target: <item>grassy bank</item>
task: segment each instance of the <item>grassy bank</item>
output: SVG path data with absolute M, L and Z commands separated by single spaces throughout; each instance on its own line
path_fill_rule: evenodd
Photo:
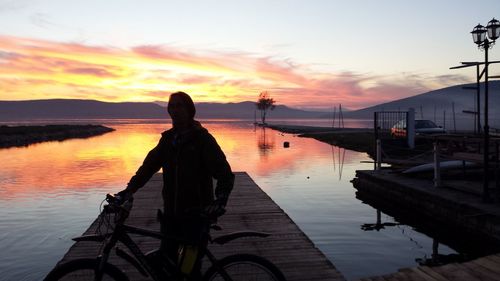
M 374 155 L 375 148 L 374 141 L 375 143 L 373 129 L 363 128 L 332 128 L 308 126 L 288 125 L 267 125 L 269 128 L 283 132 L 298 134 L 299 137 L 309 137 L 323 142 L 359 152 L 365 152 L 372 156 Z
M 44 126 L 0 126 L 0 148 L 17 147 L 48 141 L 60 141 L 73 138 L 86 138 L 114 131 L 114 129 L 99 125 L 46 125 Z

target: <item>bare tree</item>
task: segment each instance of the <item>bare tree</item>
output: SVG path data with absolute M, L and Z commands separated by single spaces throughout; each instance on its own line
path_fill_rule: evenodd
M 266 115 L 268 110 L 273 110 L 275 107 L 275 101 L 274 99 L 270 97 L 269 93 L 266 91 L 264 91 L 259 94 L 259 98 L 256 104 L 257 109 L 261 111 L 261 116 L 262 124 L 267 124 L 265 123 Z

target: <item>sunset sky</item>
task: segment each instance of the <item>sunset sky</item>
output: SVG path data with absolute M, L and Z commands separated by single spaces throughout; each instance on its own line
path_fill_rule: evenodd
M 112 102 L 165 100 L 172 91 L 187 91 L 198 102 L 235 102 L 256 99 L 260 91 L 267 90 L 278 103 L 305 109 L 327 109 L 340 102 L 344 108 L 356 109 L 453 85 L 475 81 L 474 69 L 449 70 L 461 61 L 482 61 L 485 55 L 472 42 L 470 32 L 477 23 L 485 24 L 494 17 L 500 18 L 500 1 L 429 0 L 419 1 L 386 0 L 378 1 L 318 1 L 238 0 L 174 1 L 91 0 L 81 1 L 53 0 L 0 0 L 0 100 L 18 100 L 60 98 L 93 99 Z M 491 60 L 500 60 L 500 47 L 496 46 L 489 52 Z M 491 75 L 500 74 L 492 65 Z

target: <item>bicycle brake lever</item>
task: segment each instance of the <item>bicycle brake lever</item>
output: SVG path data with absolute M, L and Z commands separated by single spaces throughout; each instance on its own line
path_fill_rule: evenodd
M 116 196 L 113 194 L 108 193 L 107 195 L 106 193 L 106 200 L 107 202 L 111 202 L 116 200 Z

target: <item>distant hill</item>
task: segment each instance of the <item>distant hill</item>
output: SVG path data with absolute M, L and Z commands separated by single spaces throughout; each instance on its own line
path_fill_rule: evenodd
M 469 114 L 463 113 L 464 110 L 471 111 L 475 111 L 476 99 L 476 90 L 471 90 L 463 89 L 464 86 L 474 86 L 477 84 L 472 84 L 460 85 L 439 89 L 418 95 L 357 110 L 343 113 L 344 118 L 355 118 L 372 119 L 374 111 L 406 111 L 411 107 L 415 109 L 416 118 L 435 120 L 438 124 L 447 128 L 452 128 L 453 124 L 453 103 L 455 110 L 455 116 L 457 124 L 457 129 L 468 128 L 473 124 L 473 115 Z M 500 129 L 500 81 L 489 81 L 489 115 L 490 125 Z M 484 82 L 481 85 L 481 101 L 480 110 L 482 121 L 484 116 Z M 332 115 L 323 115 L 321 116 L 325 118 Z M 446 125 L 442 122 L 446 117 Z
M 260 111 L 256 111 L 256 107 L 255 102 L 247 101 L 242 102 L 232 103 L 210 103 L 206 102 L 196 103 L 197 116 L 204 118 L 236 118 L 253 119 L 256 114 L 258 119 L 260 116 Z M 321 116 L 326 115 L 326 112 L 310 111 L 291 108 L 284 105 L 277 105 L 274 110 L 268 112 L 269 118 L 321 118 Z M 168 102 L 156 101 L 156 103 L 166 108 Z
M 113 118 L 167 118 L 168 114 L 161 106 L 151 103 L 136 103 L 132 102 L 114 103 L 103 102 L 92 100 L 60 99 L 49 99 L 47 100 L 9 101 L 0 101 L 0 120 L 54 119 L 90 119 Z
M 169 118 L 166 108 L 154 103 L 144 103 L 132 102 L 114 103 L 91 100 L 63 99 L 49 99 L 47 100 L 9 101 L 0 101 L 0 120 L 19 120 L 42 119 L 130 119 Z M 204 118 L 244 118 L 253 119 L 255 114 L 255 102 L 246 101 L 248 102 L 230 103 L 196 103 L 197 112 L 196 117 L 201 119 Z M 306 111 L 290 108 L 283 105 L 278 105 L 275 109 L 268 114 L 269 118 L 317 118 L 327 113 L 319 112 Z
M 256 114 L 258 119 L 260 116 L 260 111 L 256 111 L 256 107 L 255 102 L 245 101 L 246 102 L 230 103 L 196 103 L 197 115 L 204 118 L 240 118 L 253 119 Z M 274 110 L 268 112 L 268 118 L 319 118 L 327 113 L 321 112 L 307 111 L 291 108 L 284 105 L 277 105 Z
M 0 121 L 17 120 L 47 119 L 128 119 L 169 118 L 166 108 L 156 103 L 146 103 L 130 102 L 114 103 L 91 100 L 63 99 L 50 99 L 48 100 L 11 101 L 0 101 Z M 462 89 L 466 86 L 475 86 L 475 84 L 453 86 L 436 90 L 410 97 L 381 104 L 354 111 L 343 110 L 343 118 L 351 118 L 372 119 L 374 111 L 405 111 L 412 106 L 415 110 L 417 118 L 434 120 L 437 124 L 451 129 L 453 125 L 452 103 L 454 104 L 457 129 L 466 128 L 470 129 L 474 120 L 472 115 L 463 113 L 464 110 L 474 111 L 476 102 L 475 91 Z M 235 103 L 196 103 L 197 112 L 196 119 L 213 118 L 230 119 L 234 118 L 253 119 L 256 114 L 259 119 L 260 112 L 255 110 L 255 102 L 246 101 Z M 279 105 L 267 115 L 269 119 L 303 118 L 332 118 L 332 112 L 324 112 L 308 111 L 291 108 L 284 105 Z M 489 89 L 489 105 L 490 127 L 500 128 L 500 81 L 491 81 Z M 481 119 L 483 119 L 484 101 L 484 85 L 481 83 Z M 446 118 L 446 125 L 442 122 Z

